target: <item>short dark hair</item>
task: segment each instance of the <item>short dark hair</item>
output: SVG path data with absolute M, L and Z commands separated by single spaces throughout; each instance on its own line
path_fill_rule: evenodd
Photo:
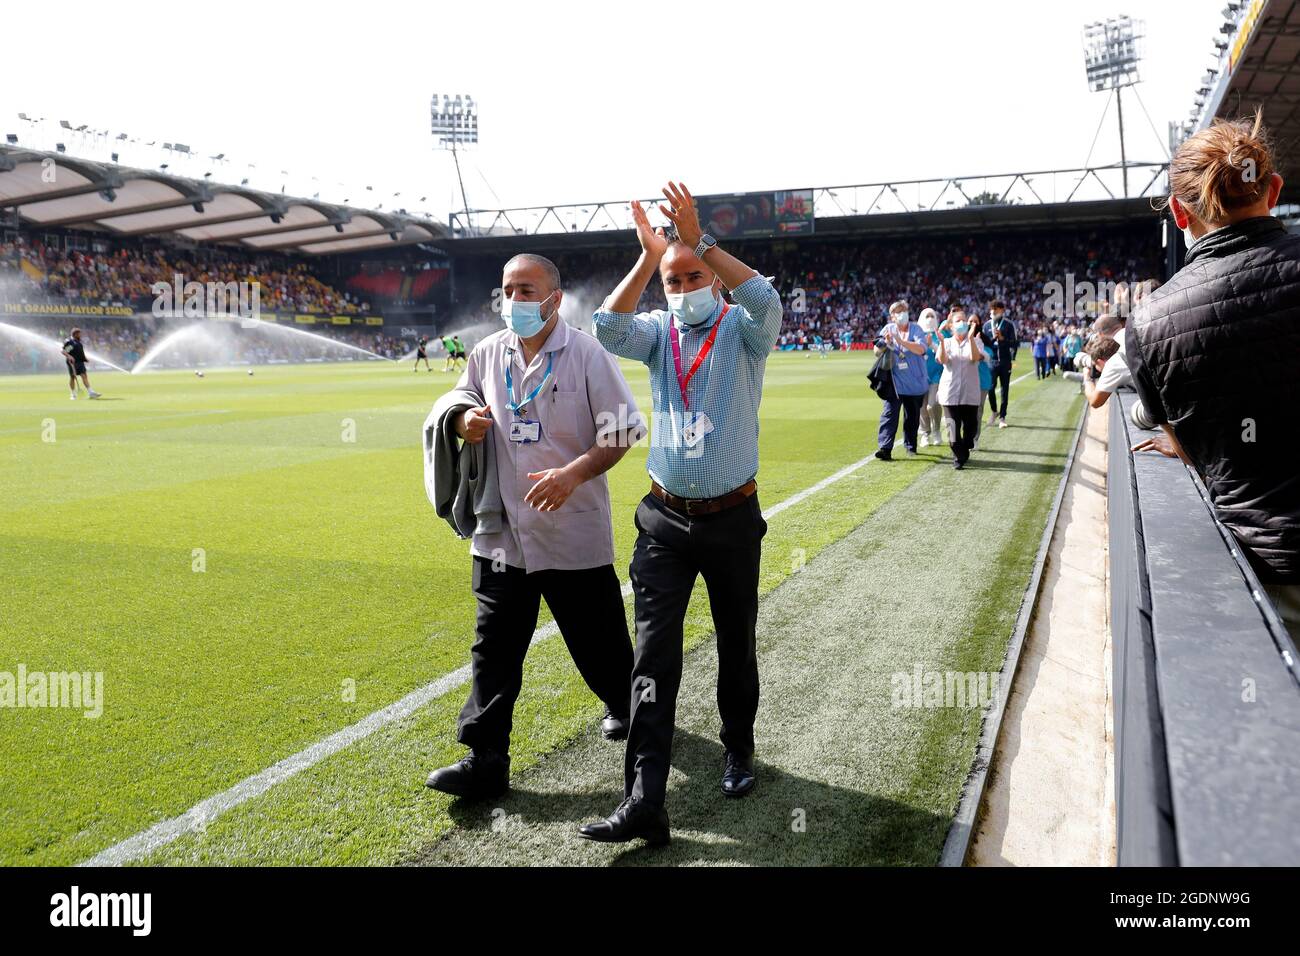
M 1093 340 L 1081 350 L 1094 358 L 1104 361 L 1109 359 L 1119 351 L 1119 343 L 1112 338 L 1104 338 L 1100 337 Z
M 1004 302 L 999 299 L 993 299 L 990 304 L 990 310 L 995 309 L 999 309 L 1005 311 L 1006 307 Z

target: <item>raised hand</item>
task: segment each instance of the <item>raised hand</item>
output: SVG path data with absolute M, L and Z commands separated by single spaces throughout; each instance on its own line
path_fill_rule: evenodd
M 630 205 L 638 239 L 643 250 L 648 257 L 656 263 L 661 259 L 667 248 L 668 243 L 662 229 L 655 229 L 651 227 L 644 209 L 639 201 L 633 200 Z
M 694 249 L 698 244 L 703 233 L 692 196 L 684 184 L 670 182 L 661 190 L 672 208 L 659 205 L 660 211 L 673 223 L 682 242 L 689 248 Z

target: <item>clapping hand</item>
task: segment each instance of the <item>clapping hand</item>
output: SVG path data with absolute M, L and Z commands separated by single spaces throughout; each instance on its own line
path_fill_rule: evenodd
M 638 239 L 645 254 L 656 263 L 661 259 L 667 248 L 667 239 L 662 228 L 652 228 L 644 209 L 639 201 L 633 200 L 630 205 Z
M 697 246 L 703 233 L 693 199 L 688 189 L 681 183 L 675 184 L 670 182 L 661 190 L 672 208 L 659 205 L 660 211 L 673 223 L 680 239 L 688 248 L 693 249 Z

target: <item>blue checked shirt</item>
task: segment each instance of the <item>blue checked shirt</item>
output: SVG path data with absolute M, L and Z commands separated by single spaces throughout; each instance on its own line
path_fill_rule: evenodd
M 755 478 L 758 466 L 758 415 L 765 364 L 779 333 L 783 310 L 779 294 L 770 282 L 757 274 L 732 290 L 733 303 L 723 319 L 712 349 L 686 388 L 691 410 L 684 408 L 675 368 L 669 331 L 672 314 L 661 310 L 638 314 L 598 310 L 594 315 L 595 336 L 610 353 L 646 363 L 650 371 L 653 418 L 647 469 L 651 477 L 670 493 L 685 498 L 709 498 L 723 495 Z M 678 323 L 683 375 L 687 374 L 699 350 L 724 310 L 720 300 L 709 320 L 695 328 Z M 694 448 L 687 448 L 682 431 L 689 420 L 702 412 L 715 426 Z

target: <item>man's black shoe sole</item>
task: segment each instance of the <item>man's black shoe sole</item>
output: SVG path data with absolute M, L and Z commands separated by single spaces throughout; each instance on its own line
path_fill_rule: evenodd
M 436 786 L 426 780 L 425 786 L 432 790 L 467 800 L 480 800 L 493 799 L 503 796 L 509 789 L 508 781 L 497 788 L 466 790 L 452 789 Z
M 671 833 L 637 834 L 615 839 L 607 839 L 600 836 L 584 833 L 578 830 L 578 837 L 592 842 L 607 843 L 627 843 L 637 839 L 643 839 L 648 847 L 667 846 L 671 841 Z

